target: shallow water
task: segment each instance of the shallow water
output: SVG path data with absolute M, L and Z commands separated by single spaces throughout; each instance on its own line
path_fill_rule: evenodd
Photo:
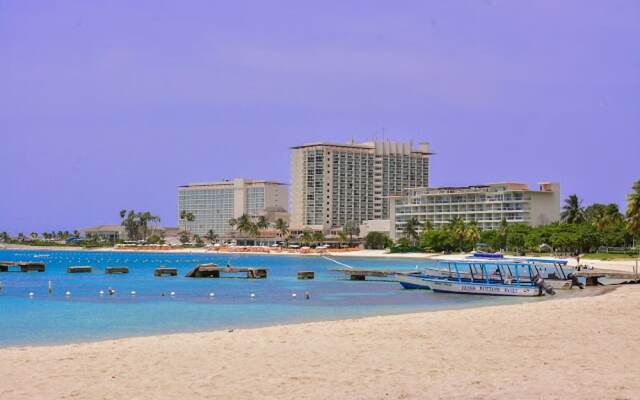
M 320 257 L 267 255 L 178 254 L 82 251 L 0 250 L 0 261 L 42 261 L 46 263 L 46 272 L 21 273 L 17 272 L 0 273 L 4 288 L 0 291 L 0 346 L 80 342 L 131 336 L 273 325 L 277 324 L 391 314 L 539 300 L 465 295 L 436 294 L 429 291 L 401 289 L 396 282 L 381 280 L 360 282 L 345 280 L 342 273 L 329 270 L 340 266 Z M 222 265 L 267 267 L 268 279 L 254 280 L 239 278 L 205 279 L 184 278 L 185 274 L 196 265 L 204 262 L 213 262 Z M 412 269 L 434 264 L 427 260 L 395 259 L 337 258 L 357 268 Z M 154 277 L 153 270 L 161 265 L 178 267 L 178 277 Z M 67 274 L 66 268 L 73 265 L 92 265 L 94 269 L 92 273 Z M 130 274 L 110 275 L 104 273 L 105 266 L 129 266 Z M 315 280 L 297 280 L 296 273 L 305 270 L 315 271 Z M 108 286 L 117 290 L 114 296 L 97 294 L 101 290 L 107 292 Z M 53 283 L 53 294 L 47 294 L 48 281 Z M 306 291 L 312 296 L 308 301 L 303 298 Z M 208 297 L 212 291 L 216 297 Z

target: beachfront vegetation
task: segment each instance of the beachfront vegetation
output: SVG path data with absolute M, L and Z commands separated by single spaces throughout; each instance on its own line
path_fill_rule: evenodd
M 382 232 L 369 232 L 364 239 L 364 245 L 365 249 L 385 249 L 390 247 L 393 243 L 387 234 Z
M 148 211 L 140 212 L 136 212 L 133 210 L 128 210 L 122 209 L 120 212 L 120 216 L 122 220 L 122 226 L 124 226 L 128 240 L 135 241 L 146 241 L 149 236 L 149 234 L 152 230 L 153 224 L 160 222 L 160 217 L 153 215 Z
M 523 254 L 529 252 L 552 252 L 566 254 L 585 254 L 597 252 L 600 248 L 621 249 L 622 256 L 630 256 L 633 251 L 623 249 L 631 249 L 640 237 L 640 181 L 636 181 L 628 198 L 627 213 L 623 216 L 617 204 L 592 204 L 585 208 L 577 195 L 571 195 L 565 200 L 560 222 L 534 227 L 524 224 L 508 224 L 506 220 L 501 221 L 499 228 L 494 230 L 480 230 L 475 222 L 467 223 L 460 219 L 456 219 L 447 224 L 436 229 L 428 222 L 421 224 L 415 217 L 408 220 L 403 229 L 403 237 L 390 247 L 392 252 L 407 252 L 416 251 L 439 252 L 470 251 L 474 249 L 480 249 L 488 251 L 503 251 Z M 614 257 L 613 253 L 606 253 L 610 257 Z

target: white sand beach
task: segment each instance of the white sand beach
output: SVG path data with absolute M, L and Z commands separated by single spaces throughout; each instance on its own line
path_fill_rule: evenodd
M 599 296 L 528 302 L 521 304 L 271 327 L 266 328 L 157 336 L 67 345 L 0 349 L 1 399 L 402 399 L 640 399 L 640 317 L 640 286 L 627 286 Z

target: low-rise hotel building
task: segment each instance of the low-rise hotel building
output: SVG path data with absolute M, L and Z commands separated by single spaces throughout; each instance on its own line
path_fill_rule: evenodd
M 286 184 L 274 181 L 247 179 L 236 179 L 207 183 L 193 183 L 178 188 L 178 215 L 179 227 L 194 234 L 205 235 L 209 230 L 213 230 L 217 235 L 223 235 L 232 231 L 229 220 L 246 214 L 252 217 L 264 216 L 268 218 L 275 216 L 279 218 L 287 215 L 288 201 L 288 189 Z M 194 214 L 193 222 L 180 218 L 183 211 Z
M 363 221 L 389 219 L 389 196 L 401 194 L 405 189 L 413 187 L 427 187 L 429 183 L 429 159 L 430 155 L 427 143 L 420 143 L 419 148 L 414 148 L 412 143 L 402 143 L 386 141 L 376 141 L 364 143 L 335 144 L 329 143 L 314 143 L 293 147 L 291 151 L 291 230 L 312 229 L 332 233 L 341 228 L 347 223 L 359 224 Z
M 476 222 L 480 229 L 494 229 L 500 226 L 503 219 L 508 223 L 524 223 L 534 226 L 551 223 L 560 219 L 560 187 L 558 183 L 539 183 L 539 190 L 531 190 L 526 183 L 501 183 L 460 187 L 418 188 L 408 189 L 403 195 L 390 197 L 391 234 L 393 239 L 401 238 L 405 223 L 414 216 L 422 223 L 429 220 L 435 228 L 445 225 L 457 217 L 467 222 Z

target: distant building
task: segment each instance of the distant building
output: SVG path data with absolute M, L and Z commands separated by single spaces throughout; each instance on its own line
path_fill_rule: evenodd
M 288 204 L 288 189 L 286 184 L 272 181 L 247 179 L 235 179 L 209 183 L 193 183 L 178 188 L 178 212 L 179 228 L 190 231 L 192 234 L 205 235 L 210 229 L 218 235 L 228 234 L 232 229 L 229 223 L 230 219 L 239 217 L 244 214 L 254 217 L 262 215 L 268 218 L 286 216 Z M 179 218 L 183 211 L 193 213 L 194 221 Z
M 108 241 L 126 240 L 126 232 L 124 226 L 120 225 L 99 225 L 92 227 L 84 228 L 80 230 L 81 234 L 86 237 L 93 237 Z
M 391 234 L 391 221 L 387 219 L 383 220 L 373 220 L 363 221 L 360 225 L 359 230 L 360 228 L 359 236 L 363 238 L 367 236 L 368 233 L 373 232 L 378 232 L 386 234 L 390 236 Z
M 93 237 L 108 241 L 128 240 L 128 239 L 125 227 L 121 225 L 109 224 L 111 225 L 100 225 L 93 227 L 84 228 L 80 230 L 82 236 L 87 237 Z M 177 236 L 178 228 L 174 227 L 166 227 L 150 226 L 148 234 L 150 236 L 155 234 L 158 235 L 163 235 L 166 239 Z
M 410 218 L 415 217 L 422 223 L 429 221 L 437 228 L 458 217 L 467 222 L 475 221 L 480 229 L 496 229 L 504 218 L 508 224 L 523 223 L 536 226 L 560 220 L 560 186 L 556 183 L 539 183 L 539 190 L 531 190 L 526 183 L 499 183 L 494 184 L 459 187 L 419 188 L 408 189 L 403 195 L 390 197 L 390 214 L 392 238 L 396 239 L 402 236 L 403 227 Z
M 344 144 L 314 143 L 291 148 L 291 230 L 300 230 L 309 229 L 330 232 L 340 229 L 348 222 L 352 221 L 357 224 L 367 220 L 389 219 L 389 196 L 401 194 L 405 189 L 413 187 L 427 187 L 429 183 L 429 152 L 427 143 L 421 143 L 418 149 L 414 149 L 412 143 L 401 143 L 386 141 Z

